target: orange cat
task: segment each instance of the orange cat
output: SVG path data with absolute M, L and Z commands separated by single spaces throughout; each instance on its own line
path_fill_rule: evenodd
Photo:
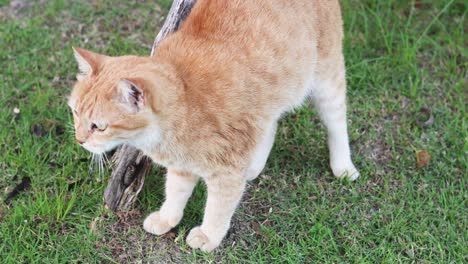
M 192 229 L 186 239 L 189 246 L 209 252 L 219 245 L 229 228 L 231 218 L 240 200 L 247 181 L 256 178 L 263 169 L 274 141 L 277 122 L 282 114 L 299 106 L 308 96 L 312 98 L 328 131 L 328 142 L 330 153 L 330 165 L 335 176 L 356 179 L 359 175 L 351 160 L 347 133 L 345 97 L 346 89 L 344 60 L 342 53 L 342 22 L 338 0 L 286 0 L 264 1 L 226 0 L 198 0 L 187 19 L 178 31 L 162 41 L 153 57 L 138 57 L 134 56 L 112 57 L 74 48 L 80 71 L 77 82 L 68 101 L 73 111 L 77 140 L 84 148 L 95 153 L 102 153 L 122 144 L 130 144 L 140 149 L 157 163 L 167 167 L 166 199 L 159 211 L 151 213 L 144 222 L 144 230 L 161 236 L 177 225 L 182 217 L 185 206 L 199 178 L 206 182 L 208 195 L 202 224 Z

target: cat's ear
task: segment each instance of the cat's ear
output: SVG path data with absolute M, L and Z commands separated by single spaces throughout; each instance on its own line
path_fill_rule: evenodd
M 84 79 L 85 77 L 97 74 L 97 73 L 99 66 L 100 60 L 102 60 L 104 56 L 90 51 L 75 47 L 72 47 L 74 52 L 74 56 L 78 64 L 79 72 L 77 75 L 77 79 L 80 80 Z
M 123 104 L 128 110 L 135 113 L 139 111 L 144 108 L 145 102 L 145 96 L 144 91 L 137 81 L 133 80 L 123 79 L 119 81 L 117 86 L 119 102 Z

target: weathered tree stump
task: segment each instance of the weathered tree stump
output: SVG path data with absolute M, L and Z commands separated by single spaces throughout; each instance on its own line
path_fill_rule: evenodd
M 124 145 L 115 152 L 112 159 L 115 165 L 109 182 L 104 193 L 104 199 L 107 207 L 113 211 L 118 211 L 127 210 L 132 206 L 143 187 L 146 175 L 151 171 L 152 163 L 151 159 L 143 155 L 140 151 L 133 147 L 128 145 Z M 155 50 L 159 43 L 169 34 L 177 30 L 183 22 L 190 12 L 196 1 L 197 0 L 174 0 L 166 19 L 160 31 L 154 41 L 151 52 L 151 57 L 155 52 Z

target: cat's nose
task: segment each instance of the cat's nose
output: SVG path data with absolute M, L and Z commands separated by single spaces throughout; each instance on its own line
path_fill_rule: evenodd
M 79 145 L 80 144 L 81 145 L 85 143 L 85 142 L 79 139 L 76 139 Z

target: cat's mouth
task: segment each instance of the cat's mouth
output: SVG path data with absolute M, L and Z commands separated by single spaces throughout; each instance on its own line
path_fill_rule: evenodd
M 82 146 L 87 150 L 95 154 L 99 154 L 97 155 L 103 154 L 112 150 L 118 146 L 119 145 L 121 145 L 117 142 L 110 142 L 106 144 L 90 144 L 86 142 L 87 143 L 82 144 L 81 146 Z

